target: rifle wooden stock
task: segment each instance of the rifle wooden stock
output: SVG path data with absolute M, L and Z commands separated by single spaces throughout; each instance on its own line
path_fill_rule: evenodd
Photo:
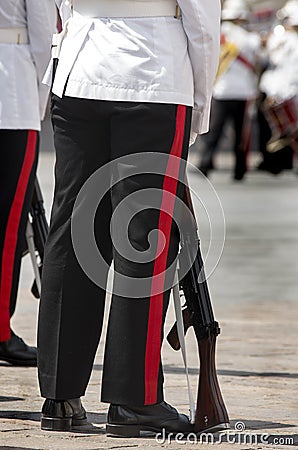
M 201 339 L 198 343 L 199 348 L 200 366 L 199 383 L 198 387 L 197 406 L 195 420 L 195 428 L 196 432 L 212 432 L 221 431 L 229 428 L 229 417 L 221 393 L 217 377 L 215 362 L 216 334 L 212 333 L 207 338 Z
M 200 369 L 197 400 L 197 405 L 195 419 L 195 430 L 197 433 L 206 432 L 213 432 L 223 430 L 229 428 L 229 417 L 223 399 L 217 377 L 215 361 L 215 353 L 217 336 L 220 332 L 218 322 L 215 321 L 208 287 L 204 272 L 204 266 L 201 254 L 195 215 L 188 186 L 186 183 L 185 202 L 192 214 L 193 222 L 185 235 L 181 235 L 181 246 L 184 250 L 189 261 L 194 261 L 190 269 L 180 281 L 180 287 L 183 292 L 186 302 L 187 307 L 183 309 L 184 331 L 186 333 L 189 327 L 193 325 L 198 344 L 200 364 Z M 180 346 L 176 324 L 175 323 L 167 337 L 170 344 L 175 350 L 179 350 Z M 194 250 L 197 251 L 193 260 Z M 186 262 L 181 261 L 180 267 Z

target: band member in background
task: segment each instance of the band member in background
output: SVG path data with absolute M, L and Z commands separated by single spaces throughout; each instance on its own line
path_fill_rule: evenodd
M 260 80 L 260 88 L 263 93 L 263 101 L 259 107 L 260 149 L 264 158 L 258 166 L 259 170 L 266 170 L 274 174 L 278 174 L 286 169 L 292 169 L 294 151 L 298 150 L 298 75 L 298 0 L 290 0 L 276 13 L 280 24 L 275 24 L 268 38 L 266 47 L 268 58 L 268 65 Z
M 161 206 L 168 190 L 176 197 L 183 195 L 183 188 L 167 176 L 167 171 L 161 176 L 146 174 L 147 167 L 140 167 L 134 157 L 135 153 L 149 154 L 156 151 L 156 172 L 160 169 L 159 154 L 176 156 L 177 171 L 187 157 L 190 138 L 207 131 L 212 87 L 217 69 L 219 49 L 220 0 L 181 0 L 105 1 L 73 0 L 72 10 L 68 2 L 59 0 L 58 4 L 64 20 L 63 39 L 53 86 L 52 111 L 57 159 L 55 195 L 44 263 L 39 321 L 39 377 L 42 396 L 46 398 L 42 411 L 42 429 L 63 431 L 86 422 L 86 414 L 80 399 L 85 393 L 101 333 L 106 292 L 89 279 L 77 261 L 71 239 L 71 218 L 76 197 L 84 184 L 94 172 L 112 160 L 131 154 L 130 164 L 119 164 L 119 168 L 126 176 L 99 205 L 94 225 L 97 244 L 101 253 L 109 264 L 114 260 L 115 276 L 114 282 L 120 290 L 113 294 L 106 340 L 102 387 L 102 401 L 110 403 L 107 430 L 113 436 L 139 436 L 141 430 L 176 432 L 192 431 L 190 420 L 163 400 L 163 378 L 160 354 L 163 337 L 163 325 L 169 299 L 169 289 L 156 296 L 144 289 L 139 299 L 122 293 L 117 274 L 128 276 L 132 287 L 135 278 L 147 277 L 150 284 L 155 275 L 167 268 L 177 250 L 179 238 L 170 216 L 157 209 L 137 210 L 143 206 L 133 201 L 133 194 L 147 187 L 156 188 L 161 196 Z M 166 241 L 163 251 L 145 264 L 130 261 L 113 248 L 110 233 L 110 223 L 113 212 L 122 199 L 134 217 L 129 226 L 129 239 L 140 254 L 148 249 L 148 236 L 153 229 L 162 231 Z M 112 223 L 115 235 L 122 230 L 124 224 Z M 132 169 L 143 170 L 142 176 L 128 176 Z M 80 215 L 80 206 L 75 215 Z
M 221 43 L 221 51 L 219 68 L 213 94 L 211 113 L 210 131 L 199 140 L 200 152 L 200 160 L 199 169 L 207 176 L 214 167 L 214 156 L 224 127 L 228 120 L 232 121 L 235 134 L 233 149 L 235 155 L 234 180 L 242 180 L 247 169 L 247 154 L 249 133 L 244 133 L 244 119 L 249 113 L 250 101 L 258 96 L 257 77 L 255 70 L 260 44 L 260 37 L 255 33 L 250 32 L 244 27 L 249 23 L 250 12 L 246 3 L 242 0 L 227 0 L 224 4 L 222 14 Z
M 51 36 L 54 30 L 54 23 L 55 5 L 51 0 L 6 0 L 0 3 L 0 165 L 0 360 L 16 365 L 35 366 L 37 362 L 36 347 L 30 347 L 11 330 L 11 318 L 15 311 L 22 253 L 25 245 L 25 233 L 37 164 L 40 123 L 44 115 L 48 96 L 48 88 L 42 84 L 42 78 L 50 58 Z

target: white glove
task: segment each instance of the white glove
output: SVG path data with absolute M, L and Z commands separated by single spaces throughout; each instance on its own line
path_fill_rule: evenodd
M 197 137 L 197 133 L 196 133 L 192 131 L 191 130 L 189 142 L 189 146 L 193 145 L 195 142 Z

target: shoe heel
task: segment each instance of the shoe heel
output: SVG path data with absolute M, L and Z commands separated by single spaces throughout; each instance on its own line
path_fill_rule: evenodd
M 128 437 L 126 438 L 140 437 L 140 433 L 141 429 L 138 425 L 121 425 L 107 424 L 106 427 L 106 432 L 107 436 L 112 437 Z
M 41 428 L 42 430 L 53 431 L 71 431 L 72 423 L 72 418 L 58 418 L 42 417 L 41 420 Z

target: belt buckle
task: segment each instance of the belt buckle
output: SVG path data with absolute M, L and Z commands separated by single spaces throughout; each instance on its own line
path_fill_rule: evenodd
M 176 4 L 175 10 L 175 14 L 174 18 L 178 19 L 181 18 L 181 10 L 178 4 Z

